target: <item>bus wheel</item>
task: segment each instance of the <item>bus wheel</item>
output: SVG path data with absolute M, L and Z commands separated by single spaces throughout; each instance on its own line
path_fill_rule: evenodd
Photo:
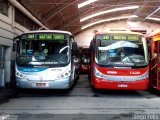
M 15 90 L 18 95 L 20 93 L 24 90 L 22 88 L 16 87 Z
M 155 91 L 155 88 L 150 85 L 149 85 L 147 90 L 151 92 Z
M 97 89 L 94 87 L 95 86 L 91 84 L 92 91 L 95 92 L 96 92 Z
M 91 87 L 93 91 L 96 91 L 96 89 L 93 83 L 91 76 L 90 77 L 89 82 Z

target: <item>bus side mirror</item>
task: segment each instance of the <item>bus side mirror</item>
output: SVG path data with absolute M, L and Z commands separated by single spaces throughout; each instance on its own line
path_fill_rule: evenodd
M 18 53 L 19 51 L 19 46 L 18 48 L 19 44 L 19 41 L 17 41 L 13 43 L 13 52 L 17 51 Z
M 16 50 L 16 44 L 17 43 L 13 42 L 13 52 L 17 51 Z
M 95 45 L 93 44 L 91 44 L 91 49 L 94 50 L 95 49 Z
M 78 48 L 77 44 L 78 43 L 74 42 L 72 44 L 72 51 L 76 51 Z
M 77 44 L 78 43 L 74 42 L 72 44 L 72 56 L 77 56 L 78 48 Z
M 19 35 L 18 37 L 14 37 L 13 42 L 13 48 L 12 46 L 13 50 L 12 48 L 13 52 L 15 52 L 17 48 L 17 43 L 19 40 Z

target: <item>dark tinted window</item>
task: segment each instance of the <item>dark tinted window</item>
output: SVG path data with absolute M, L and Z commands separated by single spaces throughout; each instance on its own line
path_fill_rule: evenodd
M 8 0 L 0 0 L 0 13 L 4 14 L 4 15 L 8 16 Z

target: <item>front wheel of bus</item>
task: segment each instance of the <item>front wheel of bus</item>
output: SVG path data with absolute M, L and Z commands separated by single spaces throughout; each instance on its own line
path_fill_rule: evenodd
M 95 90 L 97 90 L 93 84 L 91 84 L 92 91 L 95 92 L 97 91 Z
M 18 87 L 17 86 L 15 90 L 17 94 L 19 94 L 23 92 L 23 89 Z
M 89 82 L 90 80 L 90 85 L 93 91 L 96 91 L 96 89 L 94 85 L 93 84 L 91 76 L 90 77 Z
M 75 77 L 75 72 L 73 78 L 70 79 L 70 85 L 68 89 L 66 90 L 71 91 L 72 90 L 75 84 L 75 80 L 76 82 Z

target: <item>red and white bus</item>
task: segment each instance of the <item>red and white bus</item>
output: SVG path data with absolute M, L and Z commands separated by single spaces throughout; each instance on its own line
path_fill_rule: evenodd
M 90 60 L 89 55 L 89 48 L 82 48 L 81 52 L 80 53 L 81 59 L 81 63 L 80 72 L 83 73 L 88 73 L 89 71 L 90 64 L 89 63 Z
M 149 80 L 149 71 L 148 52 L 146 39 L 142 34 L 134 32 L 120 31 L 109 31 L 111 32 L 101 33 L 96 33 L 90 45 L 91 56 L 91 60 L 90 75 L 91 84 L 93 88 L 112 89 L 136 90 L 143 90 L 148 88 Z

